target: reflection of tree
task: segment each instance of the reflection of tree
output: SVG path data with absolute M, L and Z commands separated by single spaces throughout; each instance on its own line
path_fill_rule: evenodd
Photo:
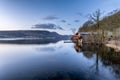
M 98 53 L 96 55 L 96 73 L 100 72 L 99 71 L 99 67 L 98 64 L 99 66 L 98 59 L 99 61 Z
M 99 49 L 99 45 L 94 45 L 94 48 L 93 49 L 96 54 L 96 60 L 94 65 L 96 70 L 96 72 L 94 73 L 99 74 L 99 61 L 98 63 L 99 59 L 99 51 L 98 53 Z

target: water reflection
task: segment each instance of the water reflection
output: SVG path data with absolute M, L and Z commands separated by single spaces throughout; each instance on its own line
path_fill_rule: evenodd
M 13 40 L 8 40 L 10 39 L 4 40 L 0 40 L 0 43 L 4 44 L 2 43 L 7 44 L 42 44 L 55 43 L 59 41 L 60 40 L 50 39 L 46 39 L 42 40 L 38 39 L 28 39 L 30 40 L 24 39 L 14 39 L 13 37 Z
M 94 55 L 95 57 L 95 62 L 90 68 L 96 67 L 94 68 L 96 69 L 95 73 L 99 74 L 99 69 L 102 67 L 99 68 L 100 63 L 101 65 L 100 61 L 101 63 L 102 61 L 102 66 L 108 68 L 109 67 L 110 72 L 114 73 L 115 76 L 119 78 L 120 78 L 120 52 L 116 52 L 114 49 L 106 47 L 103 45 L 92 45 L 88 44 L 90 45 L 84 44 L 82 47 L 82 51 L 84 56 L 89 59 L 93 58 Z M 76 47 L 76 44 L 75 45 Z
M 119 52 L 115 52 L 113 49 L 105 47 L 104 45 L 98 46 L 100 45 L 90 45 L 84 44 L 80 46 L 77 45 L 72 43 L 65 43 L 62 41 L 55 43 L 31 45 L 24 45 L 15 44 L 17 45 L 9 44 L 0 44 L 0 52 L 1 50 L 0 57 L 0 80 L 119 80 L 120 78 L 120 54 Z
M 74 47 L 77 52 L 81 52 L 82 50 L 82 44 L 78 45 L 80 44 L 75 43 L 75 46 Z

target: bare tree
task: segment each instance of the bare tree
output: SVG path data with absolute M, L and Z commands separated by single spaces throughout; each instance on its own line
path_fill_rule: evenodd
M 98 10 L 97 10 L 92 14 L 90 15 L 90 19 L 96 23 L 97 25 L 98 30 L 100 28 L 100 24 L 99 21 L 100 23 L 101 14 L 102 14 L 99 8 Z
M 97 29 L 96 29 L 98 33 L 99 41 L 99 42 L 103 42 L 104 40 L 103 41 L 104 37 L 104 29 L 100 28 L 100 23 L 102 12 L 101 13 L 100 9 L 97 10 L 92 14 L 88 17 L 90 17 L 90 20 L 94 21 L 96 24 Z M 101 31 L 102 29 L 102 35 L 100 35 Z

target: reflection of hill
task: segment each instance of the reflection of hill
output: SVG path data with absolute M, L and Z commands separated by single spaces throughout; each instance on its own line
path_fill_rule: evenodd
M 113 72 L 118 76 L 116 77 L 120 77 L 120 52 L 115 52 L 114 49 L 109 48 L 104 46 L 104 45 L 99 46 L 97 45 L 83 45 L 82 50 L 83 50 L 83 54 L 86 58 L 90 58 L 94 55 L 96 55 L 96 66 L 97 68 L 99 64 L 98 61 L 99 60 L 102 62 L 105 67 L 111 67 L 112 69 L 111 68 L 112 72 Z
M 84 54 L 83 55 L 88 58 L 92 58 L 93 57 L 93 53 L 88 51 L 84 51 Z

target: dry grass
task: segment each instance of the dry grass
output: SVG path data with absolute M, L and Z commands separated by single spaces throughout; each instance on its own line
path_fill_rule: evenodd
M 108 47 L 114 48 L 116 51 L 120 51 L 120 41 L 111 40 L 113 41 L 109 41 L 106 45 Z

